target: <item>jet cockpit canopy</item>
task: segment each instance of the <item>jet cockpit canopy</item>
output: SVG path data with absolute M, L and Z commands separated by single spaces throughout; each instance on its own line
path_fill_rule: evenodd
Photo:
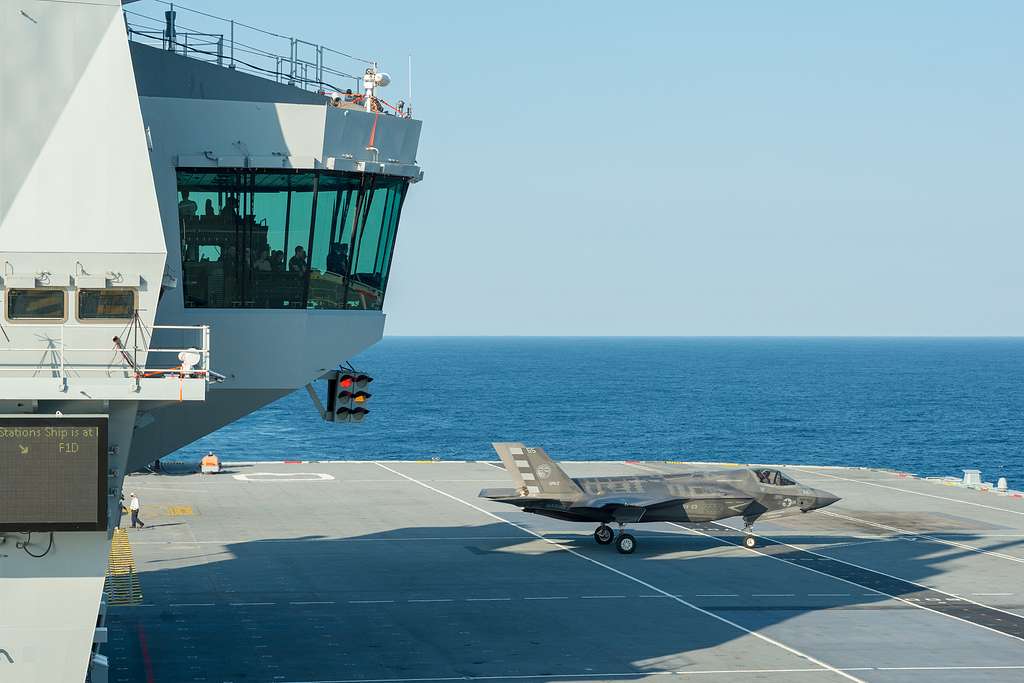
M 766 469 L 756 469 L 755 473 L 758 479 L 761 484 L 777 486 L 793 486 L 798 484 L 787 477 L 779 470 Z

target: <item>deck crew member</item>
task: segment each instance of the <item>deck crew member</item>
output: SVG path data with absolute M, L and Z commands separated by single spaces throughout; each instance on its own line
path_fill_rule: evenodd
M 144 528 L 145 524 L 139 517 L 140 503 L 135 493 L 133 491 L 130 495 L 129 507 L 131 516 L 131 524 L 132 528 Z

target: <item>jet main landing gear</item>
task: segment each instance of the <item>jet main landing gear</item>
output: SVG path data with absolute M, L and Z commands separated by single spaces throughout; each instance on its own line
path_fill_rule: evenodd
M 637 544 L 635 537 L 625 531 L 625 524 L 620 522 L 619 525 L 619 532 L 615 543 L 618 551 L 623 554 L 631 554 L 635 551 Z
M 601 545 L 607 545 L 614 542 L 617 550 L 623 554 L 631 554 L 636 550 L 637 542 L 634 536 L 625 531 L 625 523 L 619 523 L 619 531 L 617 535 L 609 525 L 603 523 L 594 531 L 594 537 L 596 542 Z
M 635 551 L 637 544 L 636 539 L 631 534 L 623 532 L 619 534 L 616 540 L 616 547 L 618 551 L 623 554 L 630 554 Z

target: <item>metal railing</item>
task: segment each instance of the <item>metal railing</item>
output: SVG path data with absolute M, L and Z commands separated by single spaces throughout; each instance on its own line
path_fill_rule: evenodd
M 359 93 L 362 86 L 362 72 L 366 66 L 375 66 L 375 62 L 321 45 L 254 27 L 238 21 L 217 16 L 162 0 L 143 0 L 123 10 L 129 40 L 171 51 L 184 56 L 215 64 L 315 92 L 342 92 L 351 86 L 353 93 Z M 202 29 L 191 28 L 180 21 L 179 12 L 187 23 L 210 24 Z
M 158 377 L 173 377 L 179 379 L 210 379 L 218 376 L 210 370 L 210 331 L 207 325 L 190 326 L 164 325 L 145 327 L 134 324 L 90 324 L 77 326 L 61 325 L 57 336 L 43 338 L 46 346 L 34 347 L 0 346 L 0 373 L 14 373 L 20 376 L 56 378 L 62 381 L 88 373 L 139 380 Z M 104 329 L 115 332 L 106 345 L 69 345 L 68 339 L 74 332 L 89 333 Z M 152 344 L 153 335 L 160 334 L 166 336 L 175 330 L 182 341 L 180 346 L 159 347 Z M 38 360 L 33 361 L 11 358 L 8 354 L 22 355 L 40 353 Z M 186 345 L 186 337 L 191 337 L 197 344 Z M 96 362 L 82 359 L 97 356 Z

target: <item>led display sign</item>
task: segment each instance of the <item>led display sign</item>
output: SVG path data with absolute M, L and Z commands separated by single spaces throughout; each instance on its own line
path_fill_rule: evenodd
M 66 531 L 105 530 L 107 526 L 107 420 L 106 416 L 68 417 L 50 415 L 20 416 L 0 416 L 0 531 Z

